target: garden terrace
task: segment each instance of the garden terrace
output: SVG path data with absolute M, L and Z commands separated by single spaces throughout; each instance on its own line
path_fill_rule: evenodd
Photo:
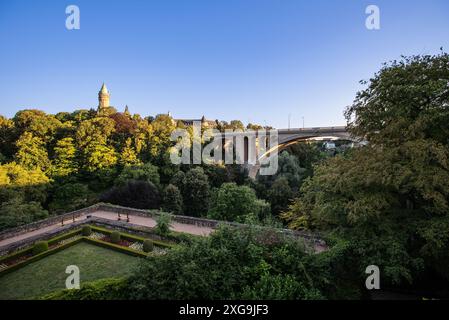
M 77 265 L 82 271 L 82 281 L 88 281 L 112 277 L 125 277 L 135 264 L 139 257 L 143 258 L 149 255 L 163 254 L 174 245 L 162 241 L 152 240 L 153 248 L 151 252 L 144 252 L 143 242 L 145 238 L 121 232 L 119 241 L 114 242 L 112 238 L 112 230 L 96 226 L 89 226 L 89 235 L 83 234 L 83 229 L 77 229 L 63 234 L 48 240 L 45 244 L 48 244 L 48 249 L 38 253 L 34 252 L 35 246 L 30 246 L 7 255 L 0 258 L 0 299 L 14 299 L 31 298 L 59 289 L 63 289 L 67 275 L 64 269 L 69 265 Z
M 151 237 L 157 237 L 153 229 L 156 224 L 156 219 L 160 215 L 160 211 L 154 210 L 143 210 L 123 207 L 100 203 L 89 207 L 33 223 L 0 232 L 0 255 L 13 250 L 17 250 L 26 246 L 38 240 L 50 238 L 74 228 L 78 228 L 83 224 L 90 223 L 106 225 L 115 229 L 125 230 L 131 230 L 154 235 Z M 177 236 L 184 239 L 186 235 L 199 236 L 208 236 L 220 223 L 224 223 L 236 226 L 241 226 L 240 224 L 186 216 L 174 215 L 171 230 L 171 237 L 176 241 Z M 293 236 L 302 238 L 317 252 L 327 249 L 325 242 L 317 235 L 303 232 L 284 229 L 283 232 Z

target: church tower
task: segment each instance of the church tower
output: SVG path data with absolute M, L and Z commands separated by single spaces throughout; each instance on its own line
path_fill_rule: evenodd
M 109 102 L 110 95 L 108 90 L 105 84 L 103 83 L 98 95 L 99 103 L 98 109 L 100 110 L 106 108 L 110 107 Z

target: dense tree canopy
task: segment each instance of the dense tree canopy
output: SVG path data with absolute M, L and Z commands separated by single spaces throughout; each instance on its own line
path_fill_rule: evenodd
M 212 203 L 212 207 L 210 211 L 209 217 L 214 219 L 230 221 L 238 221 L 243 222 L 250 216 L 255 216 L 261 220 L 266 217 L 267 213 L 269 211 L 269 205 L 263 200 L 257 199 L 255 191 L 247 186 L 239 186 L 234 183 L 224 183 L 216 192 Z
M 368 88 L 358 93 L 354 104 L 347 109 L 346 115 L 351 119 L 351 132 L 355 135 L 364 137 L 370 142 L 367 146 L 328 160 L 315 168 L 314 176 L 303 185 L 301 193 L 284 216 L 293 228 L 307 228 L 331 231 L 351 240 L 359 255 L 360 270 L 371 264 L 376 264 L 384 271 L 385 283 L 396 283 L 413 282 L 419 272 L 438 272 L 441 277 L 449 279 L 449 274 L 444 266 L 449 262 L 449 240 L 447 236 L 449 229 L 449 146 L 448 142 L 449 92 L 449 58 L 447 54 L 436 56 L 412 57 L 386 66 L 370 81 Z

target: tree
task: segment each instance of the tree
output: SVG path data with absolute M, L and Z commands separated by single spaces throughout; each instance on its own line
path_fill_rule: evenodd
M 185 181 L 186 177 L 185 173 L 183 171 L 179 171 L 175 173 L 169 183 L 177 187 L 181 192 L 181 194 L 184 190 Z
M 77 173 L 78 169 L 78 164 L 76 160 L 77 155 L 77 151 L 72 137 L 67 137 L 60 140 L 58 140 L 54 149 L 53 172 L 53 176 L 63 177 Z
M 0 206 L 0 230 L 3 230 L 46 218 L 48 216 L 48 212 L 41 207 L 40 203 L 34 201 L 24 202 L 24 199 L 20 197 L 16 197 L 6 202 L 3 202 Z
M 240 299 L 244 298 L 271 299 L 312 299 L 323 298 L 328 295 L 334 279 L 334 275 L 326 271 L 336 259 L 330 259 L 319 262 L 320 257 L 316 255 L 309 258 L 305 255 L 303 246 L 301 242 L 285 238 L 279 233 L 248 228 L 234 229 L 223 227 L 211 235 L 194 241 L 191 245 L 182 247 L 176 250 L 171 250 L 165 255 L 144 259 L 129 280 L 127 291 L 132 299 Z M 269 244 L 261 241 L 268 238 L 273 239 Z M 307 270 L 314 270 L 310 274 Z
M 150 163 L 147 163 L 143 165 L 125 166 L 119 176 L 116 178 L 115 183 L 117 185 L 124 185 L 127 181 L 131 180 L 140 181 L 145 181 L 150 182 L 157 186 L 160 184 L 160 179 L 158 171 L 158 167 L 155 166 Z
M 159 191 L 153 183 L 144 181 L 131 181 L 122 186 L 113 187 L 112 189 L 104 193 L 100 198 L 101 201 L 119 205 L 129 207 L 143 209 L 160 209 L 160 198 Z
M 232 120 L 228 126 L 227 129 L 240 130 L 244 131 L 245 129 L 244 125 L 243 124 L 240 120 Z
M 137 158 L 137 154 L 135 150 L 132 146 L 132 143 L 131 138 L 128 138 L 125 143 L 125 145 L 121 152 L 119 162 L 122 166 L 137 165 L 140 163 L 139 159 Z
M 174 214 L 181 214 L 183 211 L 183 201 L 181 193 L 179 189 L 175 186 L 171 184 L 170 184 L 165 188 L 163 196 L 163 209 L 168 212 L 170 212 Z
M 358 93 L 355 102 L 346 111 L 352 133 L 366 138 L 370 142 L 367 146 L 354 150 L 348 154 L 329 159 L 315 168 L 315 175 L 303 184 L 301 193 L 284 216 L 293 228 L 309 228 L 331 231 L 344 239 L 348 239 L 355 249 L 360 274 L 367 265 L 375 264 L 383 270 L 385 284 L 411 283 L 426 275 L 438 273 L 441 281 L 449 278 L 449 274 L 444 266 L 449 262 L 449 201 L 449 147 L 447 143 L 449 90 L 447 86 L 449 74 L 447 53 L 436 56 L 412 57 L 386 66 L 371 80 L 367 88 Z
M 96 117 L 96 118 L 85 120 L 81 122 L 77 129 L 76 134 L 76 141 L 78 146 L 83 149 L 92 144 L 97 145 L 107 145 L 108 139 L 115 130 L 115 124 L 114 120 L 106 117 Z
M 447 144 L 449 114 L 447 110 L 449 95 L 448 81 L 449 77 L 449 54 L 443 53 L 436 56 L 419 56 L 405 57 L 401 60 L 387 64 L 368 82 L 364 81 L 363 84 L 368 84 L 367 88 L 357 93 L 354 103 L 345 110 L 345 115 L 348 121 L 348 127 L 353 135 L 357 137 L 363 137 L 372 144 L 387 145 L 398 145 L 406 141 L 431 139 L 442 144 Z
M 205 173 L 208 177 L 209 182 L 212 188 L 213 187 L 219 188 L 223 183 L 227 182 L 231 182 L 230 172 L 229 171 L 227 166 L 215 164 L 210 164 L 212 165 L 203 165 L 202 167 Z
M 311 176 L 313 173 L 313 166 L 326 158 L 325 153 L 321 152 L 319 145 L 322 143 L 302 143 L 300 142 L 290 146 L 286 149 L 288 153 L 294 156 L 298 159 L 299 165 L 306 170 L 305 172 L 305 176 Z
M 213 219 L 244 222 L 248 216 L 253 215 L 258 218 L 263 218 L 266 213 L 264 210 L 266 206 L 258 200 L 254 190 L 247 186 L 239 186 L 234 183 L 224 183 L 218 190 L 217 194 L 215 195 L 209 217 Z
M 0 153 L 5 158 L 0 162 L 6 162 L 7 160 L 11 160 L 15 152 L 14 147 L 15 133 L 14 122 L 0 115 Z
M 39 110 L 24 110 L 17 112 L 13 119 L 15 128 L 17 129 L 18 137 L 26 132 L 31 133 L 35 137 L 42 139 L 43 143 L 47 143 L 51 141 L 58 128 L 61 126 L 61 122 L 52 115 L 48 115 L 44 112 Z
M 246 129 L 253 130 L 260 130 L 264 129 L 263 126 L 262 126 L 258 124 L 247 123 L 249 124 L 247 125 Z
M 90 172 L 94 172 L 100 170 L 109 168 L 116 165 L 118 158 L 116 153 L 114 149 L 104 144 L 93 142 L 87 146 L 83 151 L 84 161 L 84 167 L 86 171 Z
M 307 169 L 301 167 L 298 157 L 290 154 L 286 151 L 282 151 L 278 157 L 278 170 L 276 174 L 264 176 L 260 175 L 257 176 L 257 181 L 252 183 L 259 197 L 269 200 L 270 198 L 270 189 L 272 194 L 271 197 L 273 196 L 273 185 L 277 179 L 284 178 L 288 183 L 288 185 L 293 193 L 296 193 L 299 189 L 303 181 L 307 174 Z
M 84 184 L 80 183 L 73 183 L 71 182 L 60 185 L 58 184 L 54 186 L 52 201 L 49 205 L 49 209 L 52 213 L 56 213 L 58 214 L 73 211 L 80 208 L 84 207 L 88 204 L 88 200 L 90 193 L 88 186 Z
M 294 196 L 293 192 L 289 185 L 287 178 L 283 177 L 279 177 L 275 181 L 271 187 L 268 191 L 268 198 L 272 209 L 272 213 L 276 215 L 286 210 Z
M 29 132 L 24 132 L 16 142 L 17 152 L 15 156 L 16 162 L 21 165 L 28 169 L 33 169 L 37 168 L 45 171 L 50 168 L 50 163 L 45 145 L 41 138 L 34 136 Z
M 149 143 L 148 145 L 149 149 L 149 153 L 155 161 L 159 161 L 164 154 L 167 153 L 169 148 L 172 144 L 170 138 L 172 131 L 176 129 L 176 124 L 170 116 L 162 114 L 157 116 L 151 123 L 152 134 L 148 136 Z
M 15 163 L 8 163 L 10 164 L 0 165 L 0 202 L 5 202 L 10 200 L 10 199 L 18 197 L 24 201 L 33 201 L 41 203 L 45 203 L 47 198 L 47 191 L 50 180 L 40 169 L 35 169 L 29 170 Z
M 203 216 L 207 214 L 209 208 L 210 194 L 210 187 L 208 181 L 207 175 L 204 173 L 203 169 L 199 167 L 195 167 L 187 172 L 185 175 L 185 179 L 181 189 L 182 190 L 185 214 L 192 216 Z

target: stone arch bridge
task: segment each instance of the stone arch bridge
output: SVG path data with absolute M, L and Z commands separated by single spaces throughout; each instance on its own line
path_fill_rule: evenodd
M 331 127 L 293 128 L 289 129 L 282 129 L 266 131 L 240 132 L 236 132 L 228 134 L 223 139 L 223 152 L 226 153 L 228 149 L 232 149 L 233 145 L 238 146 L 240 140 L 240 144 L 243 148 L 243 159 L 237 159 L 237 163 L 245 165 L 248 169 L 250 178 L 255 178 L 262 164 L 268 161 L 272 155 L 276 155 L 280 151 L 288 147 L 301 141 L 316 140 L 347 140 L 355 142 L 362 142 L 358 139 L 352 137 L 345 126 L 333 126 Z M 276 143 L 270 143 L 270 138 L 273 134 L 277 135 Z M 266 147 L 259 150 L 256 146 L 262 142 Z M 264 139 L 263 143 L 260 139 Z

